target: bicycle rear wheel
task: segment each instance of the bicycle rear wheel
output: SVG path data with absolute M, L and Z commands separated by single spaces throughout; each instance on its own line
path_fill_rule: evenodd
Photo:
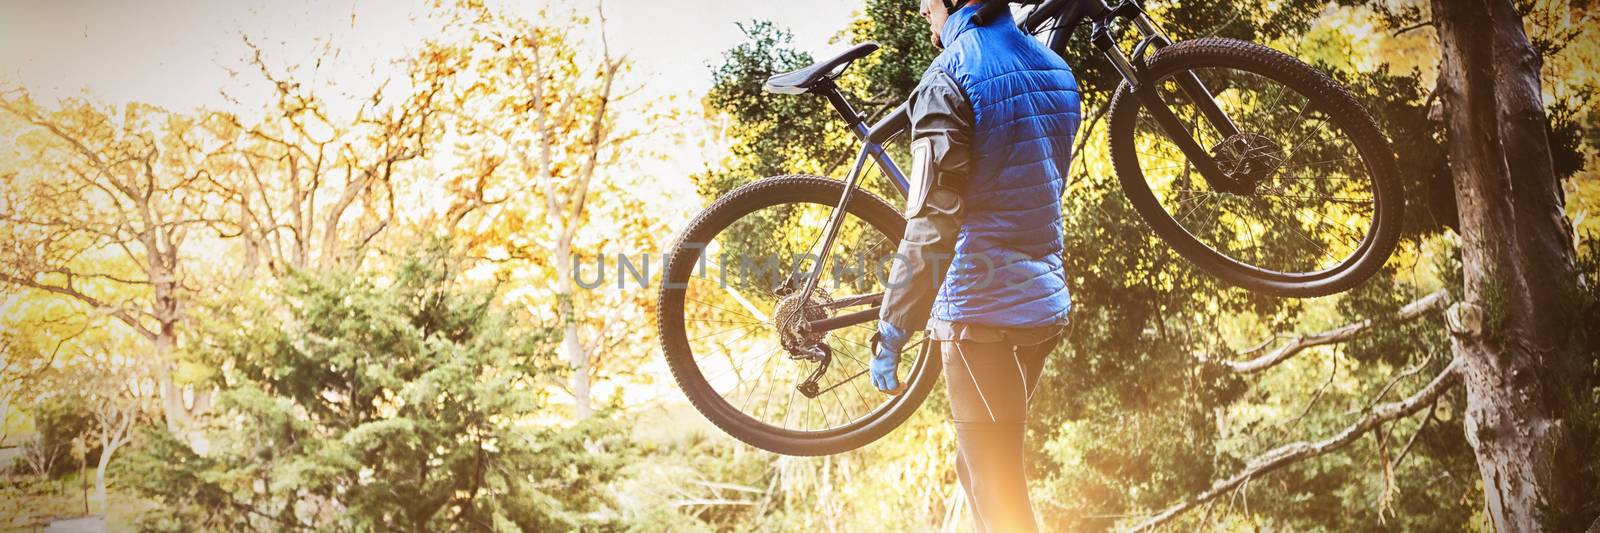
M 1393 252 L 1398 241 L 1403 198 L 1392 151 L 1371 117 L 1341 86 L 1321 72 L 1283 53 L 1255 44 L 1228 39 L 1208 38 L 1177 43 L 1157 52 L 1147 64 L 1149 85 L 1222 169 L 1244 182 L 1243 190 L 1222 191 L 1205 181 L 1126 83 L 1113 98 L 1110 114 L 1110 143 L 1114 167 L 1128 199 L 1151 228 L 1182 256 L 1208 273 L 1244 288 L 1285 296 L 1312 297 L 1347 290 L 1377 272 Z M 1191 74 L 1197 77 L 1236 126 L 1236 133 L 1215 126 L 1179 83 Z
M 805 279 L 815 273 L 815 256 L 829 216 L 844 192 L 842 181 L 813 176 L 782 176 L 760 180 L 726 194 L 698 216 L 676 242 L 667 260 L 658 305 L 658 329 L 670 370 L 693 405 L 720 429 L 751 445 L 781 454 L 811 456 L 839 453 L 871 443 L 902 423 L 924 401 L 939 373 L 939 358 L 915 338 L 907 350 L 907 394 L 891 397 L 875 391 L 866 374 L 876 316 L 850 326 L 818 333 L 801 330 L 799 323 L 865 312 L 883 290 L 884 271 L 897 247 L 906 222 L 896 210 L 865 190 L 854 190 L 836 240 L 812 295 L 800 295 Z

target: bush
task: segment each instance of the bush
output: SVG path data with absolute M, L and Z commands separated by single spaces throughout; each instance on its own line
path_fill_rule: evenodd
M 32 411 L 36 433 L 33 438 L 23 444 L 23 452 L 14 468 L 20 471 L 30 471 L 37 475 L 57 479 L 82 467 L 79 460 L 72 455 L 73 441 L 81 437 L 93 443 L 94 418 L 80 397 L 52 395 L 39 402 Z M 95 446 L 89 450 L 83 460 L 92 463 L 98 460 L 99 448 Z

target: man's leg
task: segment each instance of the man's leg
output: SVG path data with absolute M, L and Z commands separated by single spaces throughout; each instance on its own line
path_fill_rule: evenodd
M 1035 346 L 1016 347 L 1008 343 L 943 342 L 941 346 L 952 413 L 958 440 L 958 473 L 980 531 L 1008 532 L 1037 530 L 1026 485 L 1024 435 L 1028 401 L 1037 385 L 1045 357 L 1055 344 L 1054 340 Z
M 973 486 L 974 479 L 959 443 L 956 452 L 956 469 L 959 483 L 962 488 L 968 504 L 968 509 L 972 512 L 976 526 L 976 533 L 987 533 L 983 517 L 978 514 L 977 503 L 974 499 L 974 494 L 968 488 Z

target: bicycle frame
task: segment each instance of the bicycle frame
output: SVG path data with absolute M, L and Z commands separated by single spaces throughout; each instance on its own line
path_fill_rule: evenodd
M 1092 24 L 1090 41 L 1107 59 L 1158 124 L 1208 183 L 1220 191 L 1238 191 L 1246 185 L 1220 170 L 1207 150 L 1196 142 L 1188 128 L 1168 107 L 1155 90 L 1143 69 L 1143 57 L 1147 52 L 1169 46 L 1172 42 L 1157 29 L 1136 0 L 1123 0 L 1113 6 L 1102 0 L 1042 0 L 1014 2 L 992 0 L 980 8 L 979 21 L 1014 3 L 1039 5 L 1017 25 L 1024 33 L 1035 34 L 1049 21 L 1056 21 L 1046 41 L 1048 47 L 1063 57 L 1067 42 L 1074 31 L 1085 23 Z M 845 191 L 829 219 L 813 276 L 808 276 L 802 294 L 810 294 L 816 287 L 851 196 L 856 189 L 867 159 L 871 157 L 903 198 L 908 187 L 907 179 L 884 149 L 884 145 L 910 127 L 908 103 L 903 103 L 872 126 L 849 103 L 832 79 L 821 80 L 811 91 L 827 99 L 863 143 L 845 180 Z M 1190 72 L 1178 77 L 1177 83 L 1211 125 L 1226 136 L 1236 135 L 1239 131 L 1197 76 Z M 875 320 L 879 313 L 879 306 L 864 310 L 810 322 L 806 326 L 813 331 L 829 331 Z M 1130 56 L 1119 49 L 1113 36 L 1114 23 L 1128 20 L 1142 37 Z

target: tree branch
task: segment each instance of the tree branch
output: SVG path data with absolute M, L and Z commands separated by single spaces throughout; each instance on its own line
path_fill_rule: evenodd
M 601 152 L 605 144 L 607 119 L 612 98 L 613 85 L 617 74 L 624 64 L 623 60 L 614 60 L 609 49 L 609 43 L 605 33 L 606 25 L 603 3 L 597 6 L 603 54 L 602 61 L 601 85 L 598 96 L 598 105 L 594 111 L 588 143 L 589 153 L 580 170 L 575 189 L 568 198 L 566 206 L 570 222 L 564 229 L 574 233 L 582 217 L 590 184 L 593 179 Z
M 1226 479 L 1216 481 L 1211 488 L 1192 498 L 1169 507 L 1134 527 L 1133 531 L 1148 531 L 1201 504 L 1207 503 L 1256 477 L 1308 459 L 1314 458 L 1344 447 L 1383 424 L 1409 416 L 1435 404 L 1440 397 L 1459 382 L 1460 359 L 1453 361 L 1426 386 L 1411 396 L 1399 401 L 1375 406 L 1361 419 L 1332 437 L 1316 442 L 1301 441 L 1281 446 L 1258 456 L 1250 461 L 1244 470 Z
M 1215 358 L 1203 353 L 1195 355 L 1203 362 L 1220 365 L 1239 373 L 1254 373 L 1274 367 L 1310 347 L 1340 343 L 1357 337 L 1379 323 L 1379 319 L 1370 318 L 1326 331 L 1298 336 L 1278 348 L 1258 357 L 1246 360 L 1230 360 Z M 1441 289 L 1404 305 L 1392 319 L 1393 322 L 1408 322 L 1443 307 L 1448 298 L 1448 291 Z M 1238 354 L 1243 357 L 1260 352 L 1273 343 L 1271 339 L 1256 347 Z
M 124 308 L 110 305 L 103 301 L 70 287 L 57 286 L 40 283 L 28 278 L 0 273 L 0 282 L 39 290 L 75 299 L 96 309 L 105 312 L 127 324 L 142 336 L 152 340 L 156 338 L 156 333 L 143 324 L 130 312 Z
M 1421 21 L 1395 30 L 1392 34 L 1393 37 L 1397 37 L 1406 33 L 1426 27 L 1434 27 L 1436 22 L 1432 19 Z

